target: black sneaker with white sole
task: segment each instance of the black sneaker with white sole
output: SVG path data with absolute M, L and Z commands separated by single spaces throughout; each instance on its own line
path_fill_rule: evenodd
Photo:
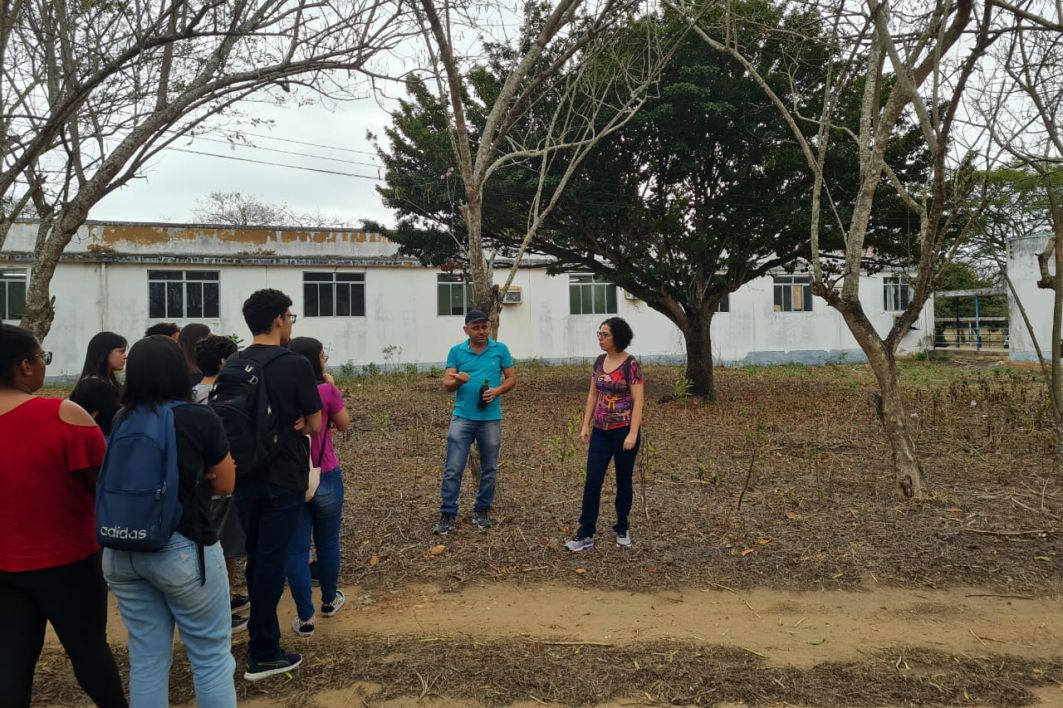
M 472 517 L 475 526 L 480 529 L 487 529 L 492 526 L 492 522 L 488 515 L 487 510 L 474 510 Z
M 439 521 L 432 530 L 433 534 L 440 535 L 446 535 L 455 528 L 456 522 L 456 515 L 447 513 L 441 513 Z
M 249 658 L 244 678 L 249 681 L 257 681 L 274 675 L 288 672 L 300 666 L 303 658 L 297 654 L 286 654 L 279 658 L 267 661 L 258 661 Z
M 232 625 L 231 630 L 233 634 L 243 631 L 246 631 L 249 623 L 249 617 L 247 616 L 231 613 L 231 619 Z

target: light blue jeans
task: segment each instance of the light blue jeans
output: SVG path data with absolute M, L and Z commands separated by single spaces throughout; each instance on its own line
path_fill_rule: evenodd
M 304 504 L 297 521 L 294 535 L 291 541 L 286 570 L 290 590 L 296 605 L 299 618 L 308 622 L 315 614 L 313 605 L 310 572 L 308 561 L 312 537 L 315 548 L 322 602 L 331 602 L 336 598 L 340 561 L 340 537 L 344 496 L 343 476 L 339 467 L 321 474 L 320 483 L 313 499 Z
M 229 607 L 229 585 L 220 542 L 204 548 L 205 584 L 201 584 L 196 543 L 175 532 L 166 547 L 156 552 L 133 552 L 104 549 L 102 562 L 105 580 L 117 599 L 121 615 L 128 632 L 130 671 L 130 700 L 133 708 L 165 708 L 169 703 L 169 676 L 172 660 L 175 621 L 192 668 L 197 704 L 200 708 L 234 708 L 237 704 L 233 675 L 236 664 L 231 652 L 231 615 Z
M 446 458 L 441 490 L 441 513 L 457 514 L 462 476 L 468 461 L 472 441 L 476 440 L 480 455 L 481 476 L 474 510 L 485 511 L 491 507 L 495 492 L 498 460 L 501 442 L 501 420 L 477 421 L 454 416 L 450 425 L 447 441 Z

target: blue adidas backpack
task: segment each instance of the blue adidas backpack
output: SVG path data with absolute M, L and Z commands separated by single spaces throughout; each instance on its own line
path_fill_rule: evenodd
M 185 402 L 171 401 L 154 407 L 138 406 L 126 416 L 117 416 L 97 483 L 95 514 L 97 544 L 111 549 L 131 551 L 156 551 L 166 546 L 182 518 L 182 506 L 179 500 L 179 473 L 177 461 L 177 443 L 173 410 Z

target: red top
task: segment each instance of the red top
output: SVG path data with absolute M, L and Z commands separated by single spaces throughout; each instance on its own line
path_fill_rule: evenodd
M 85 427 L 68 424 L 59 418 L 60 399 L 34 397 L 0 417 L 0 571 L 13 572 L 34 570 L 65 565 L 79 561 L 96 552 L 94 521 L 94 491 L 85 477 L 75 472 L 99 466 L 104 458 L 105 442 L 98 426 Z

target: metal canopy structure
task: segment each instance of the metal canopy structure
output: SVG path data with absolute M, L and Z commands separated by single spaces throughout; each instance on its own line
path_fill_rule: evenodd
M 981 299 L 989 297 L 1007 297 L 1007 290 L 1003 287 L 988 287 L 959 290 L 939 291 L 934 293 L 935 300 L 960 299 L 974 298 L 974 317 L 964 317 L 956 316 L 946 319 L 935 315 L 935 335 L 933 339 L 935 349 L 949 349 L 955 351 L 1006 351 L 1009 346 L 1008 328 L 1009 324 L 1008 317 L 988 316 L 981 316 Z

